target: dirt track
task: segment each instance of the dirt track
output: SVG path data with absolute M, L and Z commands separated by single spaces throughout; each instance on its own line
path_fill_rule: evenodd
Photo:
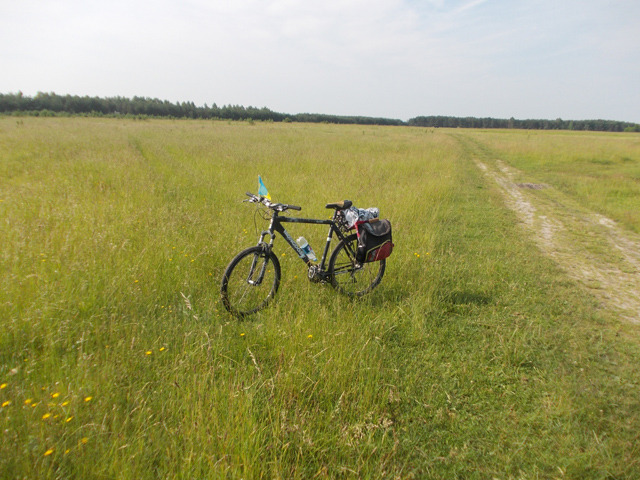
M 612 220 L 586 209 L 554 189 L 552 185 L 526 183 L 524 174 L 499 160 L 485 162 L 475 159 L 476 163 L 486 176 L 499 186 L 509 207 L 514 210 L 540 249 L 548 255 L 570 276 L 586 286 L 590 292 L 600 299 L 604 307 L 618 312 L 621 318 L 640 324 L 640 236 L 622 229 Z

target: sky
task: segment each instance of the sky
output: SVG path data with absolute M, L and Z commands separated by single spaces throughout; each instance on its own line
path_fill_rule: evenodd
M 528 119 L 602 119 L 640 122 L 640 2 L 636 0 L 153 0 L 0 0 L 0 93 L 22 92 L 33 97 L 37 92 L 104 97 L 148 97 L 175 102 L 191 101 L 200 106 L 207 104 L 265 107 L 281 113 L 314 113 L 369 116 L 406 120 L 418 116 L 438 115 Z

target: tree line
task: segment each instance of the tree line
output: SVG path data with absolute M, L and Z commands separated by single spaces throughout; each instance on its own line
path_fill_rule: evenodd
M 298 122 L 383 125 L 404 125 L 404 121 L 392 119 L 357 116 L 344 116 L 304 113 L 292 115 L 273 111 L 267 108 L 247 107 L 239 105 L 230 105 L 218 106 L 214 103 L 211 105 L 197 106 L 192 102 L 171 102 L 154 98 L 133 96 L 133 98 L 119 97 L 104 98 L 84 96 L 58 95 L 54 93 L 38 93 L 34 98 L 19 93 L 0 94 L 0 114 L 12 114 L 46 116 L 75 115 L 104 116 L 188 118 L 195 119 L 207 119 L 244 120 L 286 122 L 293 121 Z
M 226 105 L 219 107 L 215 103 L 211 105 L 197 106 L 192 102 L 171 102 L 155 98 L 141 97 L 98 97 L 63 95 L 39 92 L 33 98 L 19 93 L 0 94 L 0 114 L 47 116 L 78 115 L 95 116 L 118 116 L 139 118 L 158 117 L 204 119 L 248 120 L 253 121 L 294 122 L 375 125 L 462 128 L 479 128 L 569 130 L 612 131 L 640 131 L 640 125 L 627 122 L 604 120 L 527 120 L 463 117 L 439 116 L 421 116 L 410 119 L 406 122 L 396 119 L 360 116 L 344 116 L 308 113 L 288 114 L 273 111 L 267 108 L 247 107 L 239 105 Z
M 640 132 L 640 125 L 634 123 L 599 119 L 595 120 L 564 120 L 559 118 L 554 120 L 534 119 L 519 120 L 514 118 L 506 119 L 463 117 L 435 116 L 421 116 L 410 120 L 406 123 L 411 126 L 456 128 L 511 129 L 552 130 L 573 130 L 617 132 L 628 131 Z

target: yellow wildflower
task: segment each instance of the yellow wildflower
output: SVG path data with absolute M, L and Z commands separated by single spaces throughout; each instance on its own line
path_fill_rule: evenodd
M 87 402 L 91 401 L 92 400 L 92 396 L 88 396 L 86 397 L 85 397 L 84 401 Z
M 2 407 L 6 407 L 10 405 L 12 403 L 10 402 L 12 401 L 8 400 L 2 403 Z
M 46 451 L 45 450 L 44 456 L 48 456 L 52 454 L 54 450 L 55 449 L 51 448 Z
M 57 392 L 53 393 L 51 396 L 52 398 L 56 398 L 61 394 Z
M 51 416 L 51 413 L 45 413 L 42 417 L 43 420 L 45 420 Z
M 0 389 L 3 389 L 7 387 L 7 383 L 4 383 L 0 384 Z

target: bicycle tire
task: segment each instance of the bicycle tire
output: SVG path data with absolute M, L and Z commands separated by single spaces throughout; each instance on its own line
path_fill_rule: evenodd
M 262 246 L 254 246 L 246 249 L 237 254 L 228 265 L 223 275 L 221 285 L 221 294 L 223 305 L 233 315 L 240 318 L 253 314 L 266 307 L 276 294 L 280 283 L 281 271 L 279 262 L 275 254 Z M 258 284 L 252 283 L 258 280 L 262 268 L 264 268 L 264 277 Z
M 358 297 L 365 295 L 374 289 L 381 281 L 385 271 L 386 263 L 384 259 L 376 262 L 366 263 L 359 266 L 355 260 L 355 256 L 357 245 L 357 234 L 352 234 L 340 242 L 332 253 L 329 263 L 328 270 L 330 280 L 333 287 L 340 292 L 349 296 Z

